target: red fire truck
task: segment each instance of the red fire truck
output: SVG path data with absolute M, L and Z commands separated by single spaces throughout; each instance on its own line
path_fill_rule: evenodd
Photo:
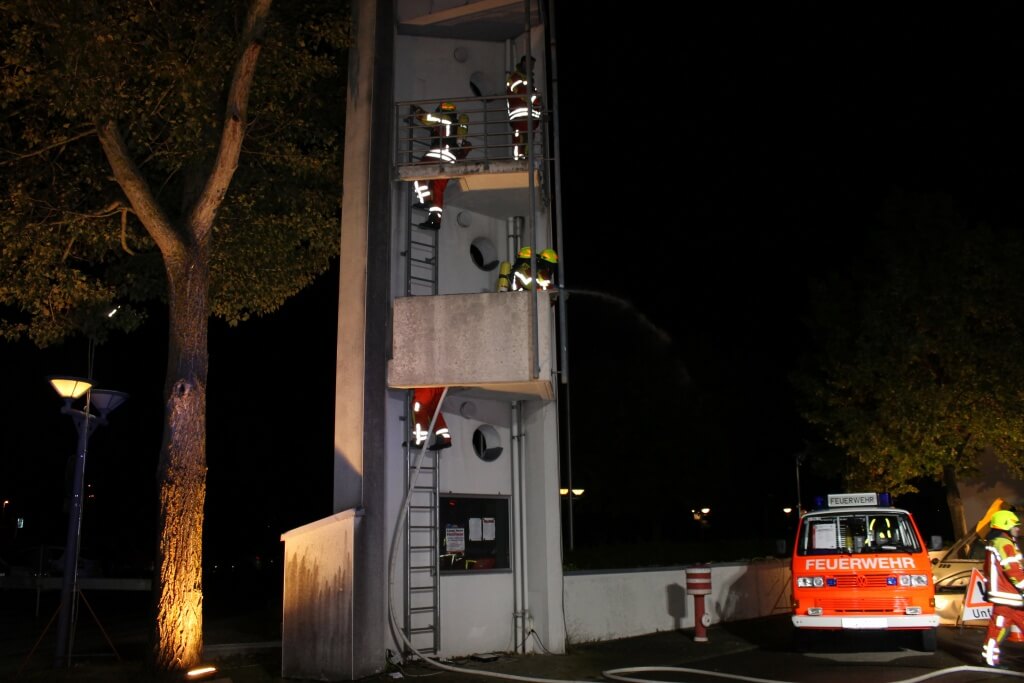
M 792 558 L 792 622 L 799 636 L 818 630 L 861 630 L 918 631 L 922 650 L 935 651 L 939 617 L 936 613 L 932 568 L 928 551 L 911 513 L 891 506 L 889 494 L 863 493 L 829 494 L 819 508 L 801 515 Z

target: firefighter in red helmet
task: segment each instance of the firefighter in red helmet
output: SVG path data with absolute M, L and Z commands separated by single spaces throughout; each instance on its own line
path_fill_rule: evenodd
M 513 133 L 513 158 L 517 160 L 529 156 L 529 147 L 533 141 L 528 144 L 529 132 L 537 128 L 541 115 L 542 102 L 533 81 L 533 66 L 537 59 L 531 57 L 527 66 L 527 58 L 524 54 L 513 70 L 507 74 L 506 83 L 507 107 L 508 117 Z
M 419 107 L 414 108 L 415 119 L 419 124 L 430 128 L 430 147 L 419 161 L 426 163 L 452 163 L 466 157 L 473 147 L 468 139 L 468 115 L 458 114 L 456 104 L 446 101 L 440 103 L 434 112 L 428 112 Z M 434 230 L 440 229 L 443 210 L 445 192 L 449 178 L 434 178 L 429 180 L 414 180 L 415 207 L 428 210 L 427 219 L 419 227 Z
M 430 421 L 438 407 L 439 401 L 444 391 L 444 387 L 428 387 L 413 389 L 412 406 L 412 415 L 413 444 L 419 449 L 429 437 L 428 429 Z M 434 437 L 427 450 L 441 450 L 451 446 L 451 437 L 443 413 L 438 410 L 433 432 Z

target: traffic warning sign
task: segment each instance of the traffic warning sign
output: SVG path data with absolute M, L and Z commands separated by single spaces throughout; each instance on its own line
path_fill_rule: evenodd
M 964 599 L 962 621 L 990 620 L 993 605 L 985 600 L 985 581 L 981 572 L 975 568 L 971 572 Z

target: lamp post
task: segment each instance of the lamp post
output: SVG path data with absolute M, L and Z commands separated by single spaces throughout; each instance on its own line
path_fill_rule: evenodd
M 573 505 L 575 499 L 582 497 L 584 490 L 583 488 L 570 487 L 559 487 L 559 494 L 562 499 L 567 500 L 568 506 L 568 520 L 569 542 L 569 551 L 574 550 L 574 526 Z
M 110 390 L 94 389 L 88 380 L 79 377 L 49 377 L 50 383 L 64 400 L 61 413 L 71 416 L 78 434 L 78 443 L 71 494 L 67 538 L 64 554 L 64 569 L 57 639 L 56 664 L 66 663 L 69 667 L 73 641 L 73 628 L 77 615 L 78 581 L 78 562 L 81 527 L 85 462 L 89 438 L 96 427 L 107 424 L 107 415 L 122 404 L 128 397 L 126 393 Z M 85 409 L 72 408 L 71 402 L 86 395 Z M 98 415 L 92 413 L 92 407 L 99 411 Z
M 801 492 L 800 483 L 800 469 L 807 455 L 807 449 L 806 449 L 794 455 L 795 461 L 796 485 L 796 509 L 798 513 L 798 517 L 802 512 Z

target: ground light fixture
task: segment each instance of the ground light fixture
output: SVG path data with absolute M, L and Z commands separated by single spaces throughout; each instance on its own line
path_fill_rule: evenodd
M 209 678 L 217 672 L 217 667 L 210 665 L 201 665 L 188 671 L 185 676 L 185 680 L 193 681 L 196 680 L 203 680 Z
M 58 628 L 55 666 L 70 667 L 79 595 L 78 569 L 84 489 L 84 470 L 89 438 L 94 430 L 99 426 L 107 424 L 107 416 L 129 397 L 124 392 L 94 388 L 90 380 L 71 376 L 52 376 L 47 379 L 64 401 L 61 412 L 72 418 L 78 434 L 78 446 L 76 455 L 66 543 L 64 554 L 64 567 Z M 72 407 L 72 402 L 84 396 L 86 400 L 84 408 L 80 409 Z

